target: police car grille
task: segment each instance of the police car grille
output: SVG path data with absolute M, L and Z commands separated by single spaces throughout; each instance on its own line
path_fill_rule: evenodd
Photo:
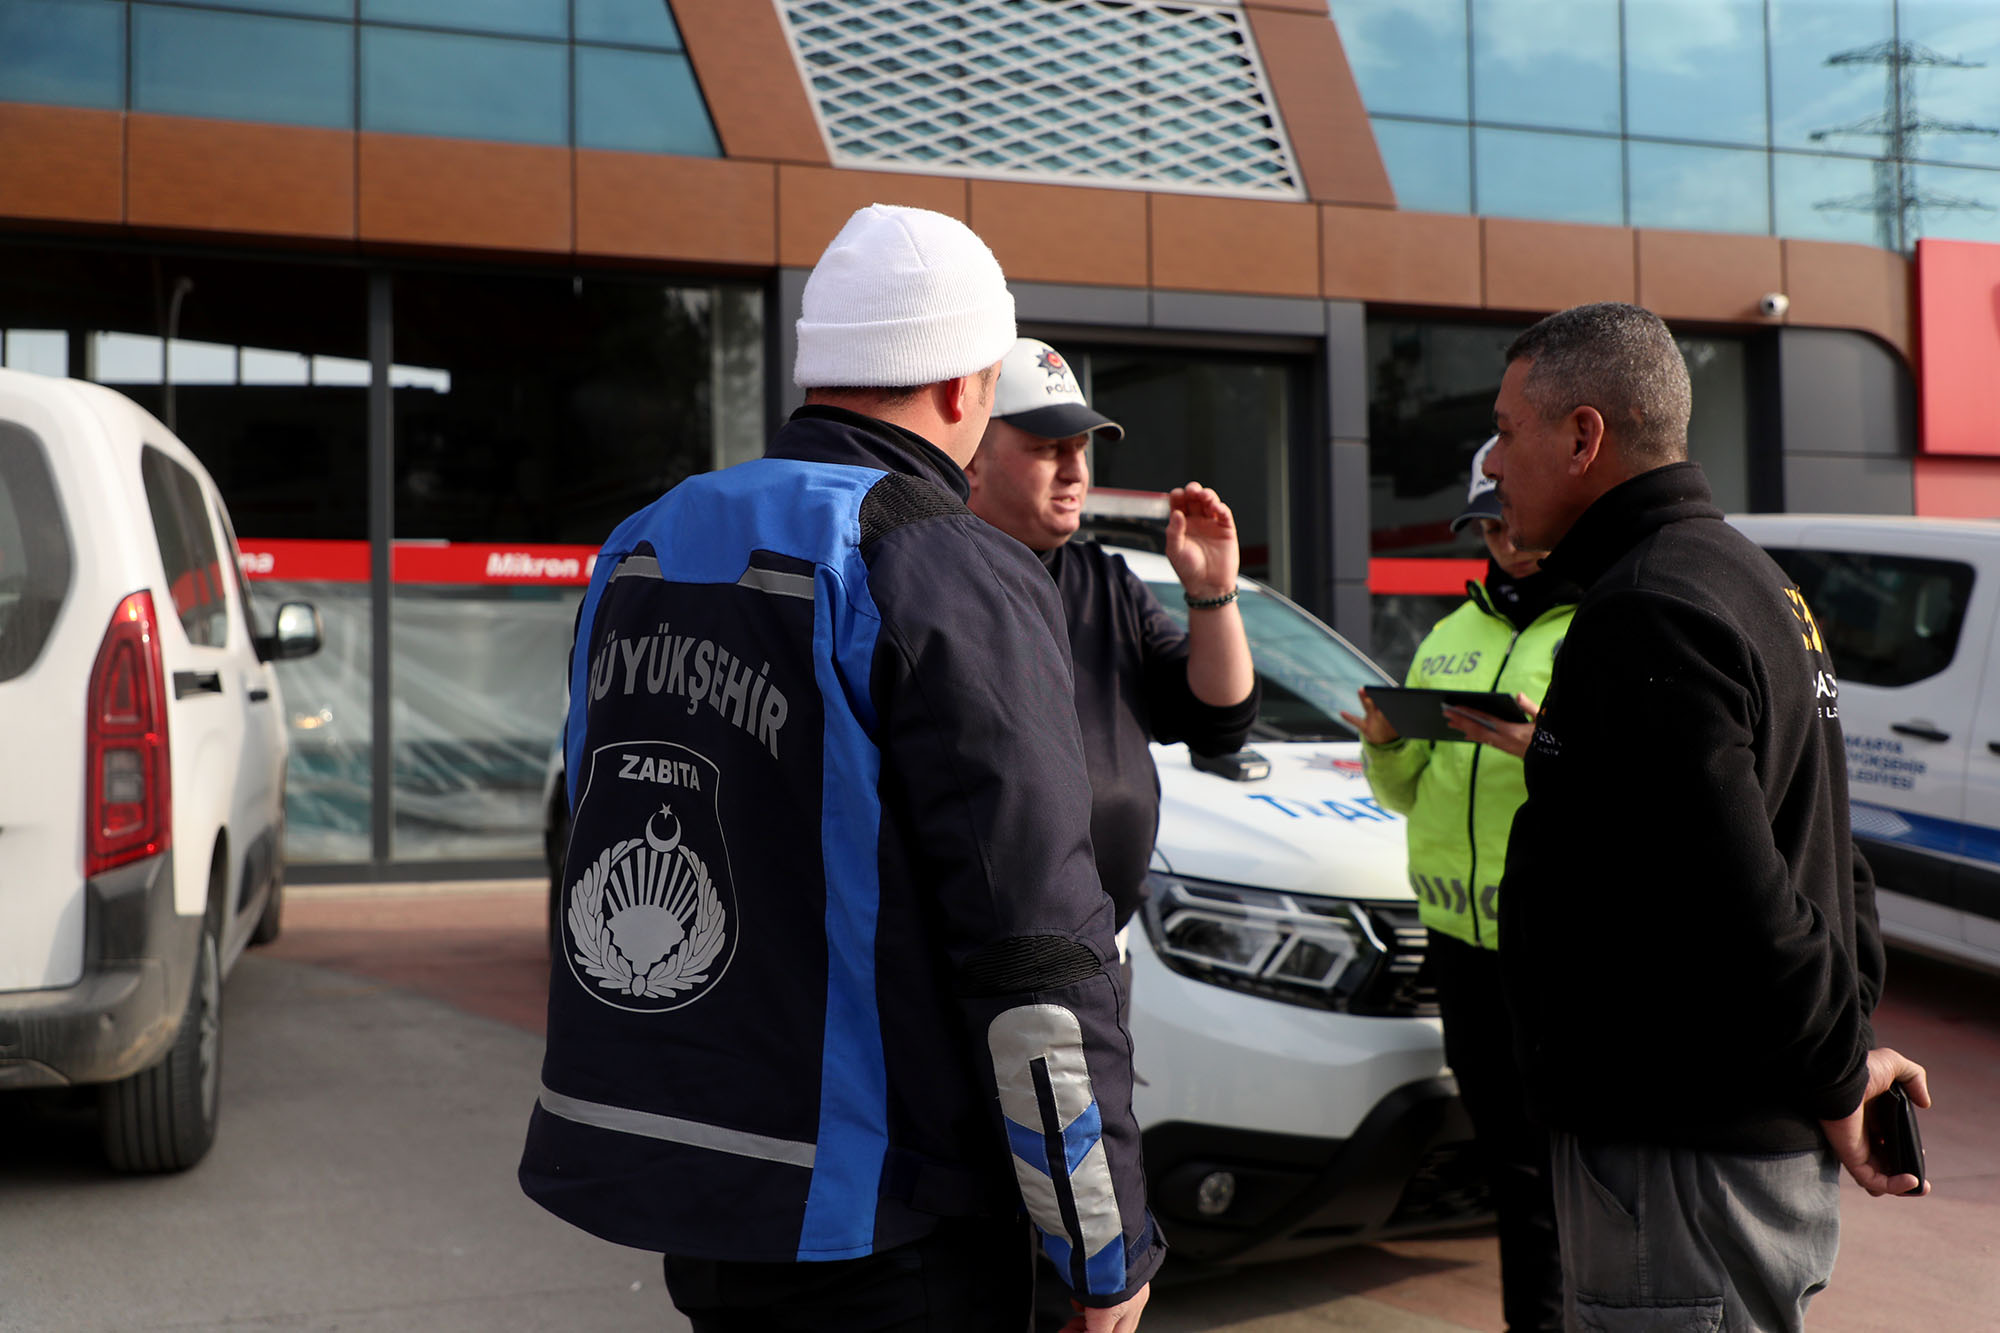
M 1420 978 L 1428 938 L 1415 906 L 1368 906 L 1367 915 L 1387 952 L 1368 981 L 1357 992 L 1348 1006 L 1351 1013 L 1373 1016 L 1435 1016 L 1438 1012 L 1436 989 Z

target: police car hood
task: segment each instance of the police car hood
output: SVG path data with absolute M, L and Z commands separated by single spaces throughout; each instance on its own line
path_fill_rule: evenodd
M 1279 743 L 1257 740 L 1250 747 L 1270 761 L 1269 777 L 1241 782 L 1197 770 L 1184 745 L 1154 746 L 1163 795 L 1154 867 L 1193 878 L 1278 890 L 1382 901 L 1414 901 L 1406 876 L 1406 821 L 1375 803 L 1363 772 L 1358 742 Z

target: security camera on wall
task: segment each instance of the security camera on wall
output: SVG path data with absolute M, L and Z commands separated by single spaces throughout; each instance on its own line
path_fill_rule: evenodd
M 1758 310 L 1761 315 L 1768 318 L 1780 318 L 1786 314 L 1790 304 L 1788 296 L 1781 292 L 1770 292 L 1761 296 L 1758 302 Z

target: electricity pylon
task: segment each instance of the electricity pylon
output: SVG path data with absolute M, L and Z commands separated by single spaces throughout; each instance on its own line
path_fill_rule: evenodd
M 1915 84 L 1916 70 L 1927 68 L 1971 69 L 1984 67 L 1984 63 L 1945 55 L 1915 43 L 1893 40 L 1834 54 L 1825 63 L 1830 66 L 1881 65 L 1887 68 L 1886 106 L 1882 113 L 1847 125 L 1818 130 L 1808 136 L 1816 143 L 1837 136 L 1871 136 L 1884 140 L 1884 152 L 1872 161 L 1873 188 L 1865 194 L 1818 201 L 1814 206 L 1817 210 L 1865 212 L 1875 215 L 1878 245 L 1898 252 L 1907 250 L 1921 230 L 1921 215 L 1933 211 L 1994 211 L 1993 206 L 1977 199 L 1918 188 L 1913 161 L 1921 136 L 1940 134 L 2000 136 L 2000 127 L 1938 120 L 1918 111 Z

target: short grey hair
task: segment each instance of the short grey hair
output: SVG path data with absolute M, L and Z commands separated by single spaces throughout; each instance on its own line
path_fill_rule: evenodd
M 1685 361 L 1664 322 L 1651 311 L 1623 302 L 1603 302 L 1573 307 L 1544 318 L 1512 341 L 1505 354 L 1508 364 L 1524 359 L 1529 365 L 1522 392 L 1546 421 L 1560 418 L 1584 405 L 1601 413 L 1614 440 L 1631 461 L 1656 465 L 1685 460 L 1692 403 L 1691 384 Z

